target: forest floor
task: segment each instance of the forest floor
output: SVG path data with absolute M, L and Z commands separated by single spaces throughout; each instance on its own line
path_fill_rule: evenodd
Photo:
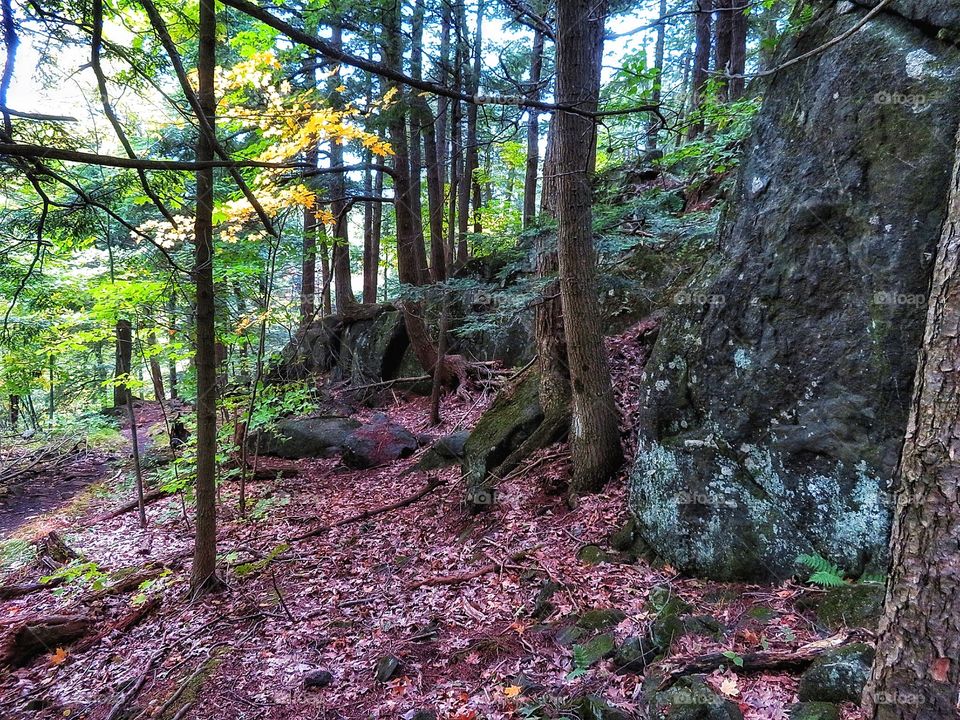
M 643 675 L 618 673 L 604 661 L 571 678 L 573 650 L 561 636 L 587 610 L 613 608 L 624 618 L 608 629 L 618 640 L 644 633 L 653 618 L 647 598 L 659 586 L 722 623 L 722 635 L 682 635 L 656 668 L 662 672 L 714 651 L 741 655 L 763 648 L 790 651 L 827 636 L 795 603 L 803 595 L 819 592 L 790 582 L 776 586 L 726 584 L 683 578 L 668 566 L 586 559 L 583 546 L 600 545 L 625 522 L 625 474 L 571 510 L 559 490 L 568 474 L 569 456 L 560 445 L 543 452 L 503 480 L 495 509 L 472 517 L 465 512 L 459 468 L 434 471 L 429 477 L 412 471 L 417 455 L 374 470 L 349 470 L 333 459 L 297 461 L 261 460 L 263 468 L 295 468 L 297 475 L 253 482 L 248 489 L 251 510 L 244 519 L 237 511 L 237 485 L 222 485 L 219 546 L 226 590 L 194 602 L 186 596 L 193 523 L 176 495 L 149 505 L 147 529 L 141 529 L 133 511 L 105 520 L 102 514 L 123 501 L 89 492 L 83 504 L 47 514 L 15 533 L 25 539 L 56 530 L 85 560 L 97 562 L 97 573 L 135 567 L 132 577 L 116 574 L 95 586 L 83 579 L 0 603 L 0 627 L 34 616 L 79 616 L 92 620 L 95 633 L 72 645 L 49 647 L 26 667 L 0 672 L 2 718 L 291 718 L 413 718 L 421 708 L 449 720 L 568 716 L 568 699 L 593 693 L 638 718 L 644 693 Z M 787 718 L 786 708 L 796 700 L 797 677 L 777 672 L 740 673 L 720 667 L 705 678 L 712 687 L 739 706 L 747 720 Z M 398 397 L 390 406 L 377 409 L 416 434 L 442 435 L 472 426 L 492 397 L 479 392 L 444 398 L 442 425 L 429 428 L 427 399 Z M 433 480 L 437 486 L 412 503 L 296 541 L 288 539 L 415 495 Z M 641 359 L 629 342 L 612 341 L 614 364 L 622 371 Z M 540 618 L 533 618 L 536 597 L 548 579 L 560 586 Z M 37 580 L 37 569 L 24 562 L 5 582 Z M 324 687 L 304 688 L 305 677 L 312 675 Z M 377 664 L 390 679 L 376 681 Z M 860 717 L 848 704 L 844 719 Z M 385 657 L 400 662 L 392 674 Z

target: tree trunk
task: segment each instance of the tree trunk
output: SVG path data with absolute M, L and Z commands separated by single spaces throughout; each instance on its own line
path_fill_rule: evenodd
M 664 19 L 667 13 L 667 5 L 666 0 L 660 0 L 659 11 L 660 20 L 657 25 L 654 65 L 655 74 L 651 92 L 651 104 L 658 106 L 661 102 L 662 92 L 662 84 L 664 68 L 666 27 Z M 657 138 L 661 120 L 655 114 L 651 113 L 648 122 L 646 137 L 646 149 L 649 153 L 657 148 Z
M 719 100 L 726 100 L 728 81 L 722 78 L 730 72 L 731 56 L 731 45 L 733 21 L 733 14 L 732 9 L 735 3 L 740 4 L 741 0 L 714 0 L 715 15 L 714 36 L 714 67 L 715 77 L 720 81 Z
M 331 209 L 334 219 L 334 235 L 332 241 L 332 260 L 334 280 L 336 314 L 343 315 L 357 302 L 352 287 L 352 275 L 350 263 L 349 228 L 348 216 L 349 207 L 346 201 L 346 178 L 343 172 L 333 174 L 331 182 L 331 191 L 333 198 Z M 336 139 L 330 141 L 330 168 L 344 167 L 343 145 Z M 340 94 L 336 89 L 341 83 L 340 75 L 331 76 L 328 91 L 331 107 L 336 110 L 343 108 Z M 330 44 L 338 50 L 342 48 L 342 29 L 339 25 L 333 24 Z
M 151 350 L 149 361 L 150 374 L 155 397 L 158 402 L 162 403 L 166 397 L 164 387 L 162 370 L 159 359 L 156 353 L 157 340 L 155 332 L 151 332 L 148 337 L 148 346 Z
M 541 212 L 556 218 L 557 174 L 555 164 L 556 155 L 555 151 L 556 141 L 556 112 L 551 117 L 548 128 L 547 142 L 544 157 L 541 196 Z
M 598 301 L 592 223 L 592 197 L 589 170 L 594 164 L 595 124 L 592 119 L 570 113 L 556 114 L 556 165 L 559 275 L 572 394 L 570 437 L 573 465 L 572 488 L 574 492 L 594 490 L 601 487 L 622 462 L 623 458 L 610 372 L 605 352 Z M 557 102 L 594 112 L 598 106 L 606 1 L 572 0 L 557 4 Z
M 425 157 L 427 169 L 427 184 L 430 238 L 431 274 L 433 282 L 443 282 L 447 276 L 444 237 L 443 216 L 444 212 L 442 171 L 440 166 L 437 135 L 434 130 L 434 120 L 430 108 L 425 99 L 421 98 L 418 103 L 419 107 L 419 118 L 425 150 Z
M 539 158 L 539 114 L 536 109 L 530 107 L 527 111 L 527 153 L 525 170 L 522 221 L 524 229 L 530 228 L 536 217 L 536 204 Z M 529 101 L 538 101 L 540 96 L 540 84 L 544 47 L 544 36 L 542 32 L 535 31 L 531 53 L 531 63 L 527 96 Z
M 743 76 L 745 72 L 748 29 L 747 16 L 744 9 L 737 9 L 732 12 L 731 24 L 730 55 L 730 72 L 731 76 L 728 86 L 728 100 L 733 101 L 741 99 L 745 91 L 745 80 Z M 741 0 L 733 0 L 734 8 L 742 4 Z
M 197 392 L 196 500 L 197 510 L 191 587 L 195 596 L 220 586 L 216 574 L 216 419 L 217 397 L 214 283 L 213 270 L 213 232 L 214 178 L 212 169 L 203 169 L 196 172 L 195 263 L 193 272 L 196 289 L 196 344 L 195 357 Z M 208 130 L 201 127 L 195 156 L 198 162 L 212 161 L 214 157 L 215 110 L 216 106 L 214 82 L 216 59 L 216 31 L 215 0 L 200 0 L 198 68 L 199 100 Z
M 130 321 L 125 319 L 119 319 L 116 325 L 116 332 L 114 386 L 114 407 L 121 407 L 127 403 L 127 394 L 125 385 L 116 381 L 130 374 L 131 370 L 132 350 L 132 327 Z
M 892 530 L 890 570 L 872 677 L 863 695 L 868 717 L 878 720 L 943 720 L 956 717 L 960 680 L 960 475 L 960 434 L 960 378 L 956 370 L 960 365 L 960 135 L 948 211 L 936 257 L 926 319 L 926 328 L 915 377 L 912 406 L 899 465 Z
M 396 104 L 389 110 L 389 134 L 394 154 L 394 188 L 396 224 L 398 277 L 401 283 L 421 286 L 429 280 L 426 264 L 426 255 L 422 234 L 418 236 L 412 198 L 413 186 L 411 180 L 405 109 L 409 104 L 404 97 L 403 88 L 398 82 L 391 80 L 387 82 L 388 90 L 394 89 L 397 94 Z M 383 35 L 383 51 L 384 61 L 389 67 L 402 71 L 403 49 L 401 29 L 401 7 L 399 3 L 384 10 Z
M 178 374 L 175 353 L 171 350 L 168 362 L 169 390 L 171 400 L 178 398 Z M 174 293 L 171 293 L 167 303 L 167 308 L 169 328 L 168 330 L 170 341 L 174 340 L 177 328 L 176 323 L 176 298 Z
M 314 208 L 304 207 L 302 221 L 302 257 L 300 319 L 301 325 L 307 324 L 313 320 L 316 313 L 316 278 L 317 232 L 318 222 Z M 309 90 L 316 88 L 316 74 L 315 67 L 317 56 L 313 54 L 308 54 L 303 61 L 303 67 L 306 79 L 305 87 Z M 318 151 L 315 145 L 306 152 L 305 162 L 315 168 L 318 164 Z
M 364 280 L 363 299 L 364 303 L 376 303 L 379 261 L 380 255 L 380 242 L 382 230 L 382 215 L 383 205 L 380 201 L 373 203 L 368 203 L 369 208 L 372 204 L 369 244 L 365 236 L 364 257 Z M 376 170 L 374 185 L 374 195 L 382 198 L 384 181 L 382 172 Z
M 693 0 L 695 13 L 695 34 L 696 48 L 693 61 L 691 99 L 691 114 L 692 122 L 688 131 L 688 139 L 693 139 L 703 131 L 703 119 L 696 117 L 697 113 L 702 104 L 703 96 L 709 75 L 709 69 L 711 50 L 711 14 L 714 0 Z

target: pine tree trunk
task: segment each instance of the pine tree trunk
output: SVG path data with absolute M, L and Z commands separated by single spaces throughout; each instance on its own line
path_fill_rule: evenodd
M 216 418 L 217 398 L 214 279 L 213 272 L 213 234 L 214 178 L 212 169 L 203 169 L 196 172 L 195 263 L 193 272 L 196 289 L 196 339 L 195 358 L 197 393 L 196 502 L 197 510 L 191 587 L 195 596 L 219 586 L 216 574 Z M 197 143 L 196 158 L 199 162 L 214 160 L 214 144 L 211 135 L 215 127 L 215 93 L 214 84 L 216 45 L 215 0 L 200 0 L 198 68 L 198 97 L 207 128 L 201 128 Z
M 651 92 L 651 104 L 660 105 L 662 94 L 662 85 L 664 68 L 666 27 L 664 19 L 667 13 L 667 5 L 666 0 L 660 0 L 659 9 L 659 16 L 660 20 L 657 25 L 654 65 L 655 75 Z M 646 138 L 646 149 L 649 153 L 657 148 L 657 138 L 661 120 L 651 112 L 648 122 Z
M 622 463 L 623 457 L 610 372 L 605 352 L 598 302 L 592 222 L 592 196 L 589 170 L 594 166 L 595 126 L 593 119 L 571 113 L 556 113 L 556 165 L 559 275 L 572 394 L 570 437 L 573 472 L 571 487 L 574 492 L 595 490 L 603 485 Z M 594 111 L 598 104 L 606 5 L 605 0 L 571 0 L 557 4 L 557 100 L 559 105 L 570 105 L 586 111 Z
M 524 229 L 529 228 L 533 223 L 536 217 L 536 206 L 539 160 L 539 114 L 536 109 L 531 108 L 527 109 L 527 153 L 525 169 L 522 220 Z M 534 35 L 533 44 L 531 52 L 531 62 L 527 96 L 528 100 L 535 101 L 539 100 L 544 48 L 545 40 L 542 32 L 536 31 Z
M 709 69 L 711 50 L 711 14 L 713 6 L 713 0 L 693 0 L 695 13 L 695 37 L 696 47 L 693 60 L 691 98 L 691 116 L 693 120 L 688 131 L 688 138 L 693 139 L 703 131 L 703 119 L 694 117 L 701 106 L 709 74 Z
M 730 71 L 731 57 L 731 45 L 733 22 L 733 16 L 732 9 L 735 3 L 739 4 L 742 0 L 714 0 L 715 13 L 714 40 L 714 69 L 717 79 L 721 81 L 721 86 L 719 92 L 719 100 L 725 100 L 727 95 L 727 81 L 721 79 Z
M 352 275 L 350 263 L 349 228 L 348 216 L 349 208 L 346 201 L 346 179 L 344 173 L 334 173 L 331 182 L 331 192 L 333 196 L 331 211 L 335 219 L 332 243 L 332 268 L 334 279 L 335 305 L 337 314 L 344 315 L 357 302 L 352 287 Z M 333 75 L 327 90 L 331 106 L 336 110 L 341 109 L 343 104 L 339 93 L 336 89 L 342 81 L 338 75 Z M 330 142 L 330 168 L 344 167 L 343 145 L 335 139 Z M 334 23 L 332 27 L 330 44 L 338 50 L 342 48 L 342 28 Z
M 732 14 L 730 48 L 730 71 L 731 77 L 728 84 L 728 97 L 731 102 L 741 99 L 745 92 L 745 80 L 744 75 L 746 67 L 746 61 L 748 26 L 748 20 L 745 9 L 735 9 Z M 735 8 L 742 4 L 741 0 L 732 0 Z
M 304 208 L 302 218 L 301 298 L 300 303 L 300 319 L 301 325 L 311 322 L 316 314 L 316 269 L 317 247 L 317 232 L 318 222 L 313 208 Z M 316 88 L 316 72 L 313 68 L 316 62 L 316 55 L 310 54 L 302 61 L 306 79 L 307 90 Z M 318 152 L 315 146 L 306 152 L 305 161 L 312 167 L 316 167 L 318 163 Z
M 870 682 L 863 696 L 868 716 L 877 720 L 943 720 L 956 717 L 960 682 L 960 459 L 960 376 L 956 373 L 960 363 L 960 135 L 949 207 L 937 253 L 928 305 L 925 334 L 914 382 L 913 401 L 899 467 L 891 541 L 891 559 L 884 614 L 880 625 L 876 658 Z
M 365 236 L 364 257 L 364 280 L 363 299 L 364 303 L 377 303 L 377 289 L 380 252 L 380 242 L 382 231 L 382 218 L 383 204 L 375 201 L 372 205 L 369 245 Z M 382 198 L 384 182 L 382 172 L 377 171 L 375 175 L 374 188 L 374 195 Z

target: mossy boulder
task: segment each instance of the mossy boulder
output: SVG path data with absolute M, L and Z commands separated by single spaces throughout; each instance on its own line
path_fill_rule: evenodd
M 577 558 L 584 564 L 593 566 L 610 560 L 612 557 L 599 546 L 590 544 L 582 546 L 577 553 Z
M 647 637 L 631 636 L 624 640 L 617 649 L 613 657 L 613 671 L 618 674 L 635 673 L 641 673 L 662 651 Z
M 685 633 L 684 616 L 692 610 L 692 606 L 677 595 L 668 586 L 659 586 L 651 590 L 648 599 L 648 604 L 650 608 L 656 615 L 650 625 L 648 633 L 651 643 L 662 651 L 667 651 L 674 639 Z
M 416 464 L 417 470 L 424 471 L 438 469 L 458 463 L 464 456 L 466 442 L 470 435 L 469 431 L 460 431 L 440 438 L 423 454 Z
M 960 47 L 935 31 L 958 17 L 957 4 L 936 0 L 899 0 L 845 41 L 775 74 L 763 90 L 764 102 L 745 145 L 736 188 L 715 242 L 719 252 L 673 301 L 642 377 L 637 452 L 629 483 L 630 507 L 651 547 L 681 572 L 724 580 L 784 579 L 792 576 L 797 555 L 819 553 L 853 576 L 885 567 L 890 521 L 889 484 L 895 473 L 906 424 L 931 272 L 947 204 L 960 111 Z M 811 20 L 782 43 L 778 64 L 818 49 L 863 20 L 863 7 L 855 3 L 817 2 Z
M 593 694 L 573 699 L 570 703 L 574 716 L 579 720 L 630 720 L 631 716 L 625 712 L 613 706 L 601 697 Z
M 516 384 L 500 393 L 497 398 L 480 419 L 465 444 L 462 468 L 467 490 L 467 506 L 473 511 L 489 508 L 494 502 L 495 484 L 490 477 L 499 465 L 533 433 L 543 420 L 544 416 L 539 400 L 539 377 L 529 372 Z
M 576 625 L 587 630 L 598 630 L 616 626 L 626 618 L 626 614 L 621 610 L 614 608 L 596 608 L 587 610 L 580 614 L 576 621 Z
M 788 715 L 791 720 L 840 720 L 841 715 L 839 706 L 833 703 L 817 702 L 802 702 L 791 705 L 788 709 Z
M 813 607 L 819 623 L 828 629 L 835 630 L 845 627 L 861 627 L 876 629 L 883 611 L 885 588 L 881 583 L 859 583 L 850 586 L 829 589 L 824 595 L 805 598 L 802 604 Z
M 726 700 L 713 691 L 701 678 L 694 676 L 680 678 L 673 686 L 666 690 L 653 693 L 649 700 L 649 715 L 652 720 L 742 720 L 743 716 L 736 703 Z
M 798 691 L 798 696 L 801 701 L 835 703 L 850 702 L 859 703 L 865 685 L 869 677 L 875 653 L 872 647 L 864 643 L 854 643 L 826 653 L 820 657 L 802 674 Z
M 348 435 L 360 427 L 360 423 L 352 418 L 342 417 L 312 417 L 279 420 L 273 428 L 252 433 L 249 439 L 250 449 L 256 449 L 260 454 L 292 459 L 319 457 L 331 457 L 339 454 Z

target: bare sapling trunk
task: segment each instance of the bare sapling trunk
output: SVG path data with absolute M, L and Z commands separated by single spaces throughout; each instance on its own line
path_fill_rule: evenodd
M 196 172 L 195 261 L 193 272 L 196 289 L 196 339 L 195 358 L 197 393 L 196 411 L 197 423 L 196 506 L 197 510 L 191 585 L 192 593 L 196 596 L 218 588 L 221 584 L 216 575 L 216 531 L 217 365 L 213 263 L 213 226 L 214 182 L 213 169 L 203 169 Z M 216 43 L 215 0 L 200 0 L 198 70 L 199 100 L 203 113 L 195 157 L 201 162 L 214 160 L 215 96 L 214 86 Z

